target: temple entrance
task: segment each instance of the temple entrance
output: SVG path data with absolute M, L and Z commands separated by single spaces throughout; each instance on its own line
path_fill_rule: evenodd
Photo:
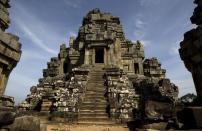
M 104 49 L 102 48 L 99 48 L 95 49 L 95 63 L 104 63 Z

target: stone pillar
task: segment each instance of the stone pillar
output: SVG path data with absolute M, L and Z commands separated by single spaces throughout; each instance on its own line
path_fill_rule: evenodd
M 2 70 L 0 74 L 0 95 L 3 95 L 5 91 L 8 80 L 8 78 L 10 73 L 11 72 L 6 69 L 2 68 L 1 70 Z
M 104 48 L 104 55 L 103 53 L 104 57 L 104 65 L 107 65 L 107 50 L 108 49 Z
M 139 74 L 142 75 L 144 74 L 143 68 L 143 64 L 142 59 L 140 63 L 139 61 Z
M 92 63 L 94 66 L 95 62 L 95 48 L 93 48 L 92 51 Z
M 84 64 L 89 65 L 89 60 L 90 62 L 89 57 L 89 50 L 85 48 L 85 57 Z
M 105 53 L 106 59 L 106 64 L 104 65 L 109 65 L 109 50 L 110 49 L 106 48 L 106 55 Z

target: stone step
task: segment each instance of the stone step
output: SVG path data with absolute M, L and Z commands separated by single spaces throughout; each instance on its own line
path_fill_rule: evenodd
M 104 93 L 103 95 L 104 91 L 103 91 L 102 95 L 101 93 L 99 93 L 91 94 L 91 93 L 87 95 L 86 93 L 85 98 L 94 97 L 102 98 L 100 97 L 106 98 L 105 95 Z
M 105 75 L 96 73 L 95 74 L 91 74 L 89 75 L 91 79 L 92 78 L 97 77 L 103 79 L 103 76 Z
M 94 91 L 101 92 L 105 93 L 106 91 L 106 89 L 102 89 L 101 87 L 101 89 L 97 89 L 92 87 L 90 87 L 86 89 L 88 93 L 88 91 Z
M 92 73 L 88 75 L 91 76 L 102 77 L 103 79 L 104 73 L 100 73 L 94 72 L 96 73 Z
M 106 86 L 105 88 L 104 83 L 91 83 L 87 85 L 87 88 L 91 88 L 96 89 L 94 88 L 102 89 L 106 89 Z
M 106 109 L 95 109 L 93 110 L 83 109 L 79 111 L 82 112 L 89 112 L 102 113 L 106 113 Z
M 83 121 L 79 120 L 78 123 L 78 124 L 83 125 L 91 125 L 89 126 L 94 125 L 102 125 L 103 127 L 103 125 L 107 126 L 107 125 L 111 127 L 112 125 L 116 125 L 116 123 L 112 121 L 108 120 L 102 121 Z M 104 128 L 103 130 L 100 128 L 98 129 L 101 131 L 104 131 L 106 129 Z M 114 129 L 113 131 L 115 131 Z M 110 131 L 111 131 L 111 130 L 110 129 Z
M 104 82 L 98 82 L 100 83 L 96 82 L 90 82 L 86 85 L 88 86 L 92 86 L 90 85 L 98 87 L 103 87 L 104 86 Z
M 85 94 L 86 98 L 88 96 L 103 96 L 104 97 L 105 96 L 105 92 L 104 91 L 100 92 L 90 93 L 92 92 L 88 93 Z
M 97 103 L 102 102 L 106 102 L 106 99 L 102 100 L 104 99 L 96 99 L 92 100 L 86 100 L 83 102 L 90 102 Z
M 107 88 L 103 86 L 90 85 L 92 86 L 87 86 L 87 89 L 97 89 L 102 91 Z
M 93 103 L 97 102 L 98 103 L 100 101 L 106 101 L 106 98 L 98 98 L 94 97 L 96 98 L 85 98 L 84 101 L 89 102 L 93 102 Z
M 82 107 L 88 107 L 93 108 L 102 107 L 106 107 L 106 105 L 104 104 L 98 104 L 100 105 L 96 104 L 82 104 Z
M 103 85 L 92 84 L 88 84 L 90 85 L 87 85 L 87 88 L 97 89 L 95 88 L 100 89 L 105 89 L 107 88 Z
M 104 94 L 94 93 L 96 94 L 87 94 L 86 93 L 85 98 L 99 98 L 104 97 L 105 98 Z
M 80 114 L 90 114 L 88 113 L 95 114 L 107 114 L 106 110 L 104 109 L 97 110 L 99 109 L 91 110 L 86 110 L 88 109 L 84 110 L 85 109 L 81 110 L 80 109 Z
M 105 72 L 92 72 L 88 75 L 104 75 Z
M 92 97 L 98 97 L 96 96 L 101 97 L 105 97 L 105 94 L 101 93 L 96 93 L 94 94 L 90 93 L 86 93 L 85 98 L 88 98 L 89 96 Z
M 93 113 L 89 112 L 84 112 L 86 113 L 81 112 L 80 114 L 79 112 L 79 116 L 86 117 L 108 117 L 108 114 L 103 112 L 101 113 L 95 113 L 91 112 Z
M 93 104 L 94 103 L 90 104 L 85 103 L 85 105 L 83 102 L 82 107 L 96 107 L 94 108 L 99 107 L 106 107 L 106 104 L 102 103 L 104 104 L 97 104 L 99 103 Z
M 82 103 L 82 106 L 88 106 L 93 105 L 94 106 L 99 104 L 100 105 L 105 105 L 106 107 L 107 103 L 108 102 L 96 103 L 90 102 L 89 102 Z
M 104 76 L 104 73 L 102 72 L 93 72 L 88 75 L 93 76 L 91 75 L 99 76 Z
M 82 110 L 106 110 L 106 106 L 104 107 L 105 106 L 101 107 L 93 107 L 87 106 L 83 106 L 79 109 Z
M 107 117 L 81 117 L 80 116 L 79 121 L 106 121 L 110 119 Z
M 102 84 L 103 82 L 103 85 L 105 81 L 99 78 L 93 78 L 89 80 L 88 83 L 95 83 Z
M 99 84 L 98 86 L 98 83 L 93 83 L 95 84 L 88 84 L 87 87 L 88 88 L 96 89 L 94 88 L 101 89 L 106 89 L 106 88 L 103 83 L 103 85 Z
M 104 97 L 105 92 L 101 91 L 88 91 L 84 94 L 87 96 L 88 95 L 95 95 L 93 94 L 99 95 L 103 95 Z

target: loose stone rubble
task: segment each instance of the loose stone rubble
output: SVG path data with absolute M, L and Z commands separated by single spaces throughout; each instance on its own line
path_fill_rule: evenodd
M 97 121 L 104 121 L 118 123 L 125 123 L 131 121 L 143 120 L 146 121 L 150 120 L 154 123 L 163 121 L 164 122 L 171 120 L 173 116 L 173 110 L 178 99 L 178 88 L 167 78 L 165 78 L 165 70 L 161 69 L 161 65 L 156 58 L 144 59 L 144 48 L 140 41 L 132 42 L 126 39 L 123 30 L 121 23 L 118 17 L 114 17 L 109 13 L 102 12 L 98 9 L 94 9 L 85 16 L 76 38 L 70 37 L 69 45 L 68 49 L 63 43 L 60 47 L 60 51 L 58 57 L 53 57 L 47 64 L 47 69 L 43 69 L 43 78 L 39 80 L 39 84 L 30 88 L 31 93 L 27 96 L 26 100 L 19 105 L 19 112 L 22 114 L 38 112 L 38 116 L 46 116 L 53 121 L 59 122 L 63 121 L 68 122 Z

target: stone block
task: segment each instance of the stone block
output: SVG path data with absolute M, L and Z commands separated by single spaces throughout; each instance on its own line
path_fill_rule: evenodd
M 179 121 L 183 123 L 184 125 L 184 127 L 182 128 L 187 129 L 202 129 L 202 107 L 188 107 L 186 108 L 185 108 L 177 114 Z
M 15 113 L 14 112 L 6 111 L 1 111 L 0 114 L 0 127 L 12 124 L 14 122 L 15 118 Z
M 24 130 L 29 131 L 40 131 L 40 119 L 38 117 L 28 116 L 24 116 L 20 117 L 17 117 L 12 125 L 8 126 L 10 127 L 10 130 L 15 131 L 19 131 L 23 130 L 26 131 Z

